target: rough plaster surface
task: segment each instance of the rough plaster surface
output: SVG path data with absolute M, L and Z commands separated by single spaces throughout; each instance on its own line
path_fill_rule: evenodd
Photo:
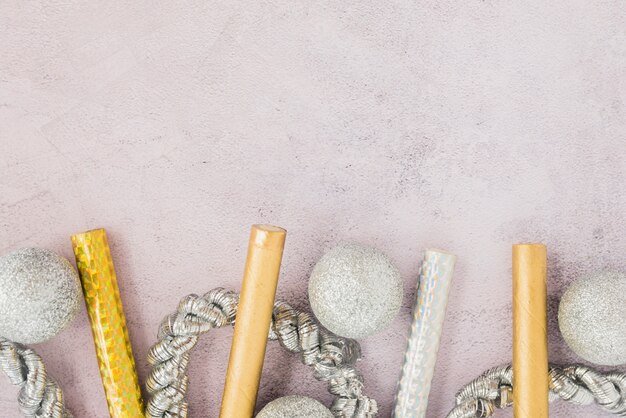
M 145 358 L 162 317 L 186 294 L 221 286 L 239 289 L 250 223 L 271 222 L 289 229 L 279 294 L 301 308 L 307 306 L 307 277 L 322 252 L 340 241 L 355 241 L 378 247 L 392 257 L 403 275 L 406 291 L 401 314 L 387 331 L 362 341 L 367 391 L 380 401 L 382 416 L 388 416 L 401 362 L 421 250 L 430 246 L 445 248 L 459 255 L 428 416 L 441 418 L 452 405 L 455 390 L 486 368 L 511 360 L 510 245 L 522 241 L 545 241 L 550 252 L 550 356 L 555 363 L 578 360 L 565 346 L 556 327 L 558 297 L 575 277 L 604 267 L 626 270 L 626 141 L 626 3 L 622 1 L 407 1 L 223 1 L 155 2 L 17 1 L 0 1 L 0 251 L 4 253 L 22 246 L 42 246 L 71 257 L 69 234 L 99 226 L 108 230 L 142 382 L 148 373 Z M 85 310 L 68 330 L 50 342 L 36 347 L 67 393 L 67 401 L 78 417 L 103 417 L 107 414 Z M 191 365 L 191 417 L 217 416 L 232 330 L 218 330 L 200 341 Z M 258 406 L 287 393 L 309 395 L 328 404 L 330 397 L 305 367 L 274 344 L 270 345 Z M 0 416 L 17 416 L 16 391 L 0 377 Z M 553 417 L 601 417 L 595 409 L 553 405 Z

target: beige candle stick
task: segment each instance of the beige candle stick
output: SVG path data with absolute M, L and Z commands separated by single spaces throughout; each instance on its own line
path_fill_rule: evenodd
M 253 416 L 271 321 L 272 312 L 286 234 L 284 229 L 268 225 L 253 225 L 251 232 L 245 269 L 238 307 L 220 414 L 220 418 L 246 418 Z
M 548 418 L 548 402 L 549 386 L 547 338 L 547 293 L 546 274 L 547 254 L 546 247 L 541 244 L 518 244 L 513 246 L 513 359 L 514 399 L 513 406 L 515 418 Z

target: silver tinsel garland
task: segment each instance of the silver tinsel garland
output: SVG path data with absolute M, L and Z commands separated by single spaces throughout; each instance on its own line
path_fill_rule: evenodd
M 158 335 L 159 341 L 150 349 L 148 360 L 152 368 L 146 384 L 149 398 L 146 408 L 146 416 L 156 418 L 185 418 L 189 414 L 186 396 L 188 384 L 187 370 L 191 351 L 196 344 L 200 335 L 212 329 L 234 324 L 238 302 L 238 294 L 218 288 L 202 296 L 190 295 L 182 299 L 176 312 L 166 317 L 162 323 Z M 312 367 L 315 379 L 328 383 L 328 391 L 336 397 L 330 409 L 336 417 L 349 418 L 366 418 L 375 417 L 378 411 L 376 401 L 363 394 L 363 381 L 353 365 L 360 356 L 360 347 L 356 341 L 336 336 L 319 327 L 310 314 L 296 310 L 284 302 L 275 302 L 269 334 L 270 339 L 279 341 L 284 348 L 293 353 L 299 353 L 304 364 Z
M 551 365 L 549 374 L 550 380 L 550 401 L 561 399 L 579 405 L 589 405 L 595 403 L 606 412 L 620 416 L 626 416 L 626 374 L 619 372 L 602 373 L 581 365 L 575 365 L 563 367 Z M 491 417 L 496 410 L 511 406 L 513 401 L 513 368 L 509 365 L 490 369 L 461 389 L 456 396 L 456 407 L 448 414 L 446 418 L 484 418 Z
M 149 362 L 153 366 L 145 386 L 150 396 L 146 409 L 146 416 L 156 418 L 188 417 L 186 394 L 188 385 L 187 368 L 191 349 L 195 346 L 200 335 L 212 329 L 234 324 L 238 299 L 237 294 L 220 289 L 214 289 L 202 297 L 190 295 L 182 299 L 176 312 L 165 318 L 159 330 L 159 341 L 150 349 Z M 329 392 L 337 397 L 330 408 L 335 416 L 344 418 L 373 417 L 377 414 L 377 402 L 362 394 L 363 382 L 353 365 L 360 356 L 360 348 L 357 342 L 336 336 L 317 326 L 310 314 L 296 310 L 284 302 L 277 302 L 274 307 L 273 319 L 269 339 L 278 340 L 288 351 L 301 354 L 303 363 L 312 367 L 316 378 L 328 383 Z M 0 337 L 0 368 L 13 384 L 20 387 L 18 402 L 24 416 L 42 418 L 73 418 L 65 406 L 62 391 L 46 372 L 42 360 L 33 350 Z M 596 404 L 607 413 L 626 417 L 626 373 L 616 372 L 602 373 L 581 365 L 561 367 L 550 365 L 550 400 L 560 399 L 579 405 Z M 513 382 L 512 369 L 509 365 L 490 369 L 461 389 L 456 395 L 456 405 L 446 418 L 487 418 L 493 416 L 495 410 L 512 406 Z
M 7 376 L 12 384 L 20 387 L 18 402 L 21 410 L 25 417 L 40 418 L 72 418 L 71 414 L 64 406 L 62 391 L 51 377 L 47 375 L 42 359 L 33 350 L 0 337 L 0 368 Z

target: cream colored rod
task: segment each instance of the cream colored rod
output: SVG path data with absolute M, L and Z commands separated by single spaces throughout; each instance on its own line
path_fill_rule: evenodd
M 220 414 L 220 418 L 251 418 L 254 411 L 271 321 L 273 307 L 286 234 L 284 229 L 268 225 L 253 225 L 251 232 L 245 269 L 236 318 L 233 338 Z
M 548 418 L 548 400 L 549 388 L 547 334 L 547 285 L 546 281 L 547 251 L 545 246 L 541 244 L 518 244 L 513 246 L 513 357 L 514 401 L 513 406 L 515 418 Z

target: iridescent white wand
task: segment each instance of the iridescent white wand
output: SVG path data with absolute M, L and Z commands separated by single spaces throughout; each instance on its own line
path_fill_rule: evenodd
M 425 253 L 420 270 L 416 304 L 405 356 L 402 372 L 399 382 L 392 418 L 425 418 L 429 393 L 434 370 L 447 303 L 449 290 L 456 259 L 454 255 L 438 250 L 429 249 Z

